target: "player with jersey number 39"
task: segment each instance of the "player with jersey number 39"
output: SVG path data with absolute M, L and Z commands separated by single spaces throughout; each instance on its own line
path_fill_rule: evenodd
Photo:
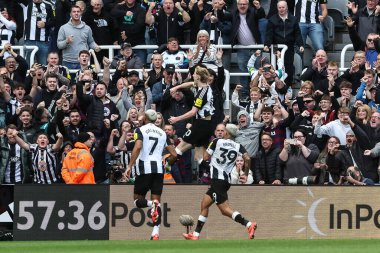
M 150 109 L 145 112 L 144 121 L 144 125 L 134 131 L 134 136 L 135 144 L 132 152 L 130 161 L 125 172 L 125 176 L 129 179 L 133 165 L 135 166 L 136 172 L 136 177 L 134 187 L 134 202 L 136 207 L 140 208 L 151 207 L 151 213 L 152 221 L 154 226 L 150 240 L 159 240 L 159 228 L 161 221 L 161 217 L 160 198 L 162 193 L 164 173 L 162 161 L 163 150 L 167 149 L 175 161 L 176 155 L 174 148 L 171 144 L 165 132 L 153 124 L 157 118 L 157 113 L 153 110 Z M 146 195 L 149 190 L 151 191 L 151 200 L 145 199 Z
M 223 138 L 216 138 L 210 143 L 203 157 L 204 160 L 210 160 L 211 184 L 208 190 L 204 196 L 201 203 L 201 211 L 194 232 L 186 233 L 182 235 L 188 240 L 198 240 L 201 231 L 207 219 L 210 206 L 215 202 L 222 214 L 247 227 L 249 236 L 249 239 L 254 239 L 254 236 L 257 226 L 256 222 L 247 221 L 238 211 L 233 210 L 228 201 L 228 195 L 227 193 L 230 187 L 231 178 L 230 174 L 234 167 L 235 161 L 239 154 L 242 154 L 245 161 L 245 171 L 247 176 L 250 166 L 250 159 L 249 155 L 243 146 L 235 142 L 234 139 L 236 137 L 238 129 L 236 125 L 232 124 L 227 124 L 225 133 Z

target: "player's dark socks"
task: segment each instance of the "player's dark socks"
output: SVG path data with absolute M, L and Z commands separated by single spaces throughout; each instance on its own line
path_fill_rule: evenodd
M 161 208 L 160 205 L 157 209 L 158 215 L 157 221 L 152 223 L 154 224 L 152 225 L 157 226 L 161 224 L 162 211 L 161 213 Z
M 197 222 L 197 225 L 194 231 L 198 233 L 200 233 L 204 225 L 207 220 L 207 217 L 205 217 L 201 215 L 200 215 Z
M 245 226 L 247 225 L 249 221 L 244 218 L 239 212 L 234 212 L 232 215 L 232 219 L 237 222 Z
M 148 207 L 148 201 L 145 199 L 136 199 L 134 203 L 135 203 L 135 206 L 139 208 L 143 208 Z

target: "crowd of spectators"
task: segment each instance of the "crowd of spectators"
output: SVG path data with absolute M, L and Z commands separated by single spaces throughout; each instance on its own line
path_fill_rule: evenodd
M 323 22 L 328 14 L 326 0 L 307 1 L 243 0 L 230 1 L 218 0 L 162 1 L 118 0 L 0 0 L 1 51 L 0 56 L 0 184 L 34 183 L 41 184 L 64 183 L 61 170 L 65 156 L 74 148 L 79 136 L 86 141 L 93 160 L 94 183 L 128 183 L 122 173 L 128 164 L 134 144 L 133 131 L 143 124 L 144 112 L 149 109 L 157 110 L 158 116 L 155 125 L 164 130 L 179 155 L 173 164 L 166 155 L 164 161 L 167 173 L 173 177 L 167 181 L 179 183 L 209 182 L 208 165 L 202 159 L 202 153 L 193 154 L 191 147 L 203 148 L 214 138 L 222 138 L 225 131 L 224 125 L 233 119 L 226 115 L 223 106 L 226 97 L 223 89 L 225 81 L 224 70 L 230 68 L 231 52 L 236 52 L 238 68 L 251 76 L 242 76 L 238 84 L 230 84 L 232 93 L 231 98 L 233 105 L 240 108 L 235 123 L 240 127 L 235 140 L 244 146 L 251 158 L 251 172 L 244 172 L 243 158 L 238 158 L 231 177 L 232 183 L 259 184 L 281 184 L 295 181 L 291 178 L 311 178 L 314 184 L 355 185 L 370 185 L 379 183 L 380 167 L 379 153 L 380 129 L 380 22 L 380 6 L 378 0 L 351 0 L 347 5 L 350 15 L 345 20 L 355 54 L 349 68 L 341 75 L 338 62 L 331 61 L 323 46 Z M 315 56 L 300 77 L 301 81 L 299 91 L 294 79 L 293 55 L 304 51 L 307 35 L 311 40 Z M 289 47 L 283 59 L 277 52 L 276 65 L 272 65 L 264 53 L 274 44 L 284 44 Z M 263 50 L 239 49 L 218 49 L 219 44 L 240 45 L 263 44 Z M 29 49 L 23 57 L 14 47 L 23 45 L 37 46 L 38 50 L 33 60 Z M 108 58 L 108 50 L 100 50 L 103 45 L 121 45 L 113 60 Z M 140 45 L 158 45 L 158 50 L 134 49 Z M 180 47 L 185 43 L 195 45 L 186 51 Z M 190 70 L 188 74 L 177 70 Z

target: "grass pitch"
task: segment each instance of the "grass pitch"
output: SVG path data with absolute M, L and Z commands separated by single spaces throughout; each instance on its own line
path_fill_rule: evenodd
M 121 252 L 126 253 L 180 253 L 184 252 L 199 253 L 250 253 L 254 252 L 259 253 L 289 253 L 317 253 L 340 252 L 344 253 L 359 252 L 378 252 L 380 243 L 380 240 L 356 240 L 217 240 L 183 241 L 179 240 L 173 241 L 168 240 L 154 241 L 34 241 L 12 242 L 0 242 L 0 253 L 46 253 L 50 252 L 55 253 L 75 253 L 73 252 L 88 253 L 104 252 L 107 253 L 117 253 Z

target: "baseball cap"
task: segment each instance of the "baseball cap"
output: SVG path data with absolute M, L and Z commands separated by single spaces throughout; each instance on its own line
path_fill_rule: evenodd
M 165 69 L 166 72 L 169 73 L 174 73 L 175 71 L 175 65 L 173 64 L 166 64 Z
M 149 110 L 145 111 L 145 115 L 151 122 L 156 121 L 157 117 L 157 115 L 156 111 L 155 111 L 151 109 L 147 109 Z
M 139 76 L 139 72 L 135 70 L 130 71 L 128 72 L 128 76 L 136 75 Z

